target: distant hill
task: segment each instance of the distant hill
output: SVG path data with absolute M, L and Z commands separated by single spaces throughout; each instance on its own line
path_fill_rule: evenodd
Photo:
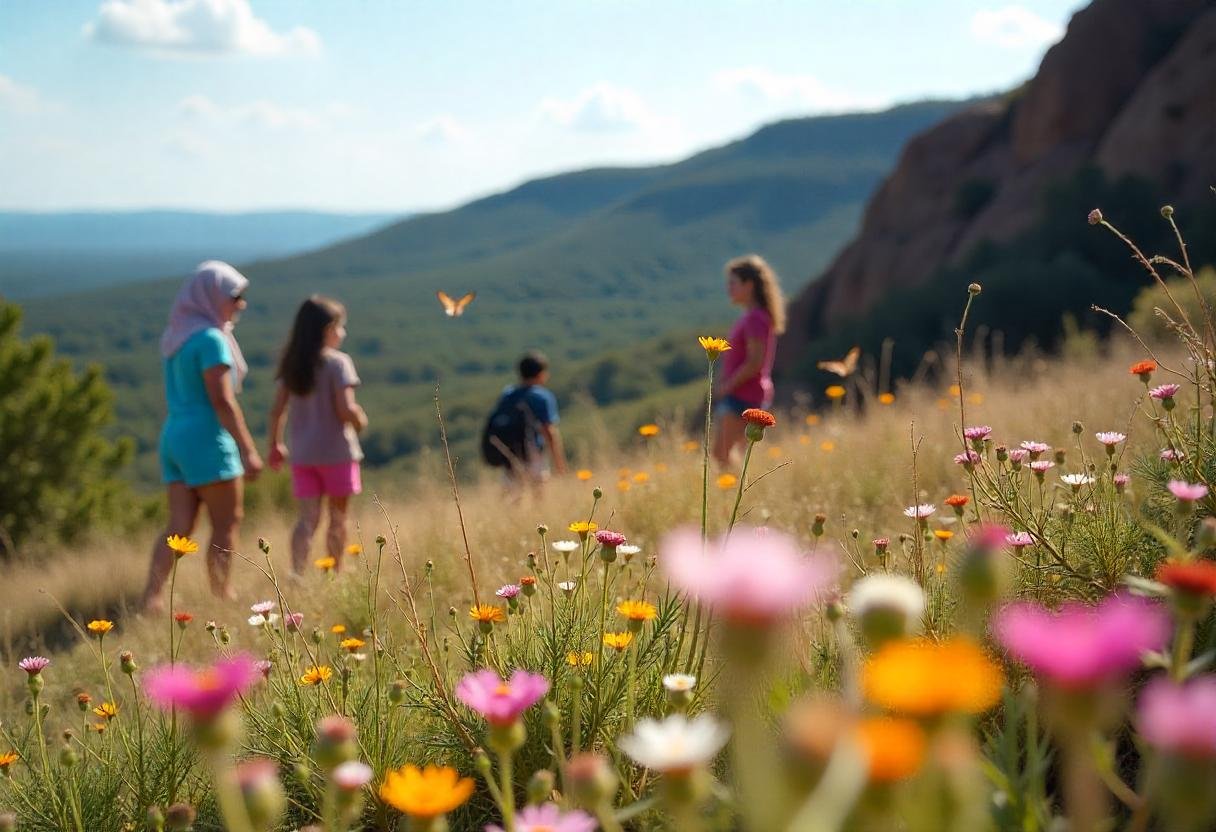
M 391 214 L 338 214 L 301 211 L 222 213 L 158 210 L 154 211 L 17 213 L 0 211 L 0 294 L 16 299 L 60 293 L 184 273 L 202 259 L 216 258 L 242 262 L 288 255 L 329 245 L 346 238 L 362 235 L 402 216 Z
M 959 109 L 960 102 L 921 102 L 874 113 L 795 119 L 764 127 L 750 136 L 671 165 L 588 170 L 536 180 L 447 212 L 421 215 L 319 251 L 248 266 L 250 305 L 237 331 L 253 368 L 244 399 L 255 425 L 261 425 L 272 384 L 273 364 L 298 301 L 315 291 L 343 299 L 350 311 L 348 350 L 358 363 L 372 425 L 365 442 L 371 464 L 384 464 L 434 442 L 433 387 L 441 379 L 450 435 L 465 451 L 522 349 L 544 348 L 554 361 L 554 384 L 570 396 L 583 389 L 604 405 L 685 383 L 704 368 L 657 344 L 648 359 L 596 358 L 653 341 L 665 332 L 690 328 L 717 331 L 732 317 L 724 292 L 723 262 L 739 252 L 760 251 L 774 263 L 792 291 L 825 264 L 854 229 L 862 206 L 910 136 Z M 93 293 L 27 303 L 27 329 L 53 335 L 62 351 L 81 360 L 101 361 L 118 394 L 119 421 L 144 451 L 140 476 L 153 482 L 152 449 L 163 409 L 157 342 L 178 280 L 145 283 L 138 294 Z M 452 294 L 475 290 L 479 297 L 460 319 L 444 319 L 433 296 L 440 287 Z

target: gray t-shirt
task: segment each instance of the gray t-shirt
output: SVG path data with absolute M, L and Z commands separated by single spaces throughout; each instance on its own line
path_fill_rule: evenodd
M 304 465 L 330 465 L 362 460 L 363 454 L 354 426 L 340 420 L 334 404 L 337 394 L 345 388 L 361 384 L 350 356 L 336 350 L 327 349 L 322 352 L 320 364 L 317 368 L 313 390 L 303 397 L 292 393 L 289 398 L 289 444 L 292 463 Z

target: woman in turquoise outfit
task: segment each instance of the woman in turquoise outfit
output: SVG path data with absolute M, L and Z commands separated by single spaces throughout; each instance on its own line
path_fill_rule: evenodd
M 163 589 L 175 556 L 166 543 L 169 535 L 192 536 L 201 507 L 207 507 L 212 535 L 205 555 L 211 590 L 218 597 L 232 597 L 229 581 L 231 552 L 235 549 L 237 532 L 243 515 L 243 478 L 255 479 L 263 466 L 236 398 L 248 368 L 232 331 L 236 316 L 247 306 L 243 295 L 250 282 L 233 267 L 221 261 L 205 261 L 183 285 L 175 299 L 161 343 L 168 414 L 159 439 L 162 476 L 168 490 L 169 522 L 154 546 L 144 601 L 144 609 L 157 610 L 163 608 Z

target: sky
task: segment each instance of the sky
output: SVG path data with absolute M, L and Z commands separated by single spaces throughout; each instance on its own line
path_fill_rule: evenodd
M 342 211 L 410 211 L 448 207 L 540 175 L 599 165 L 666 162 L 739 137 L 778 118 L 879 108 L 928 97 L 960 97 L 1009 89 L 1032 75 L 1047 48 L 1059 39 L 1079 0 L 511 0 L 0 0 L 0 210 L 30 211 L 167 207 L 227 211 L 296 208 Z

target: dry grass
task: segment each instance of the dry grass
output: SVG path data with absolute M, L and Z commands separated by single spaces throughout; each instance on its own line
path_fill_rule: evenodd
M 813 516 L 820 511 L 828 516 L 826 537 L 852 548 L 851 530 L 857 529 L 863 553 L 872 537 L 912 530 L 901 508 L 918 501 L 937 501 L 966 485 L 951 458 L 960 450 L 958 399 L 943 385 L 901 388 L 895 404 L 858 413 L 846 405 L 811 424 L 800 414 L 779 414 L 780 423 L 756 450 L 743 503 L 745 522 L 771 524 L 809 539 Z M 588 516 L 596 483 L 605 491 L 594 517 L 603 525 L 622 530 L 651 555 L 667 529 L 698 522 L 700 511 L 700 454 L 682 449 L 685 437 L 665 424 L 662 436 L 648 444 L 602 450 L 589 464 L 595 476 L 585 483 L 569 477 L 513 503 L 491 477 L 463 487 L 462 505 L 483 599 L 498 586 L 525 574 L 527 552 L 538 550 L 537 523 L 549 525 L 552 540 L 563 536 L 566 523 Z M 992 373 L 971 370 L 963 391 L 968 424 L 992 424 L 997 442 L 1035 438 L 1074 451 L 1073 420 L 1083 421 L 1089 452 L 1095 452 L 1094 430 L 1119 430 L 1129 434 L 1128 455 L 1155 448 L 1149 424 L 1133 410 L 1142 385 L 1126 371 L 1138 352 L 1116 345 L 1113 355 L 1069 361 L 1024 360 L 1000 364 Z M 119 629 L 109 642 L 133 649 L 145 667 L 164 657 L 164 619 L 141 619 L 126 605 L 141 588 L 154 529 L 138 540 L 110 540 L 7 567 L 0 575 L 0 620 L 5 665 L 11 665 L 15 653 L 39 646 L 39 634 L 54 633 L 60 616 L 52 597 L 81 619 L 104 613 L 118 621 Z M 407 501 L 394 500 L 391 484 L 378 484 L 408 567 L 416 572 L 427 559 L 434 562 L 434 603 L 441 617 L 450 605 L 463 609 L 472 601 L 455 507 L 443 471 L 435 464 Z M 193 611 L 197 620 L 185 646 L 186 654 L 200 652 L 209 639 L 200 626 L 207 619 L 227 622 L 237 643 L 247 639 L 244 622 L 250 602 L 273 597 L 273 588 L 253 562 L 237 561 L 234 576 L 239 602 L 221 604 L 207 595 L 201 557 L 184 560 L 178 578 L 178 608 Z M 361 624 L 362 582 L 352 576 L 327 577 L 317 574 L 284 584 L 294 609 L 305 611 L 307 625 Z M 291 516 L 264 516 L 244 530 L 246 557 L 262 564 L 254 539 L 263 537 L 272 545 L 271 563 L 282 577 L 286 574 Z M 373 566 L 376 535 L 391 533 L 368 494 L 358 502 L 354 517 L 367 554 L 355 568 Z M 734 494 L 710 484 L 710 523 L 719 528 L 726 524 Z M 61 679 L 87 673 L 80 648 L 56 650 Z M 401 582 L 401 569 L 385 556 L 384 582 Z M 915 443 L 918 492 L 912 488 L 912 450 Z M 0 714 L 15 703 L 0 700 Z

